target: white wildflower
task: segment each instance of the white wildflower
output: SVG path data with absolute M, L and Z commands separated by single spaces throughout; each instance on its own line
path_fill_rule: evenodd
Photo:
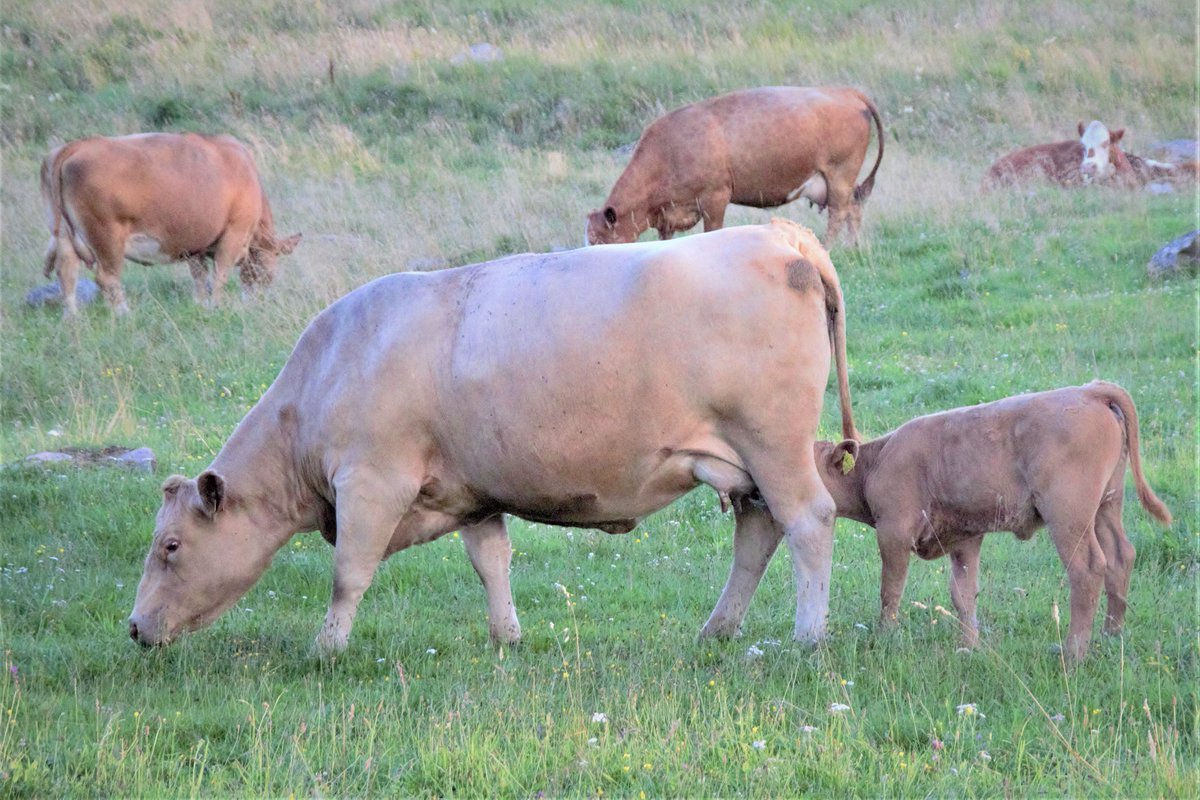
M 765 750 L 766 746 L 765 740 L 756 740 L 752 742 L 752 747 L 757 750 Z
M 591 719 L 593 723 L 601 724 L 607 723 L 607 715 L 603 712 L 594 712 Z
M 850 710 L 850 706 L 845 704 L 835 702 L 829 707 L 830 713 L 842 713 Z

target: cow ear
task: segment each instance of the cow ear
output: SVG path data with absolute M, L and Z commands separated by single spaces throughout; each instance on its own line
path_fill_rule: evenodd
M 216 515 L 222 507 L 225 495 L 225 481 L 223 477 L 214 471 L 206 470 L 197 478 L 197 488 L 204 513 L 210 518 Z
M 1124 128 L 1118 130 L 1110 132 L 1110 142 L 1114 144 L 1120 141 L 1123 137 L 1125 132 Z
M 609 206 L 604 209 L 604 217 L 606 221 L 610 226 L 615 224 L 617 220 L 617 215 L 615 209 L 611 206 Z
M 182 475 L 177 474 L 169 476 L 165 479 L 161 487 L 163 493 L 165 498 L 173 497 L 182 485 L 187 482 L 187 478 Z
M 1078 121 L 1077 126 L 1078 134 L 1081 138 L 1085 131 L 1085 126 L 1082 121 Z
M 277 242 L 277 251 L 278 255 L 290 255 L 302 238 L 302 234 L 298 233 Z
M 850 473 L 855 465 L 859 451 L 859 444 L 856 440 L 846 439 L 834 446 L 830 456 L 830 466 L 840 474 L 845 475 Z

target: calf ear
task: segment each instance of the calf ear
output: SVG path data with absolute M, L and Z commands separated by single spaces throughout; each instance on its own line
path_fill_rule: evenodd
M 1122 139 L 1125 132 L 1125 129 L 1122 128 L 1115 131 L 1110 132 L 1110 142 L 1114 144 L 1118 142 Z
M 615 224 L 617 220 L 617 215 L 615 209 L 611 206 L 604 208 L 604 217 L 606 221 L 610 226 Z
M 187 478 L 182 475 L 177 474 L 169 476 L 165 479 L 161 487 L 164 497 L 169 497 L 174 496 L 182 485 L 187 482 Z
M 1082 137 L 1085 131 L 1085 126 L 1082 121 L 1078 121 L 1077 126 L 1078 136 Z
M 840 474 L 849 474 L 855 466 L 859 450 L 859 442 L 848 438 L 835 445 L 830 455 L 830 466 Z
M 223 504 L 225 493 L 225 482 L 222 476 L 210 470 L 206 470 L 197 478 L 197 488 L 204 513 L 211 518 L 219 512 Z

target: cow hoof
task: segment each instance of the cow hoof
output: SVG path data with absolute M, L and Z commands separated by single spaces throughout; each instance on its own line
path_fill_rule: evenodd
M 316 653 L 319 658 L 327 660 L 332 659 L 346 651 L 348 644 L 348 635 L 325 628 L 317 636 L 314 644 Z
M 726 639 L 733 639 L 741 635 L 740 625 L 723 622 L 714 622 L 710 621 L 703 626 L 697 637 L 700 640 L 711 638 Z

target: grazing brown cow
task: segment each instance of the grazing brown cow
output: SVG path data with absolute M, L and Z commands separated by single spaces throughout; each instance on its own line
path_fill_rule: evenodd
M 1102 583 L 1107 593 L 1106 633 L 1118 633 L 1122 627 L 1134 551 L 1121 524 L 1124 477 L 1127 457 L 1142 506 L 1168 526 L 1172 516 L 1144 480 L 1140 462 L 1138 421 L 1133 401 L 1123 388 L 1097 380 L 1087 385 L 1018 396 L 990 403 L 919 417 L 889 434 L 864 444 L 817 442 L 817 465 L 841 515 L 875 527 L 882 560 L 881 619 L 885 624 L 895 622 L 912 551 L 925 560 L 951 554 L 950 590 L 967 647 L 977 643 L 976 603 L 980 546 L 985 532 L 1010 531 L 1025 540 L 1045 524 L 1069 575 L 1071 615 L 1065 655 L 1073 661 L 1085 656 Z M 848 472 L 842 472 L 847 452 L 855 457 Z
M 837 274 L 815 236 L 793 223 L 777 221 L 668 242 L 641 243 L 542 255 L 522 255 L 457 269 L 383 276 L 332 304 L 309 325 L 278 377 L 199 478 L 168 477 L 129 628 L 133 639 L 155 645 L 208 624 L 246 592 L 294 533 L 319 529 L 335 547 L 333 598 L 316 644 L 326 654 L 344 649 L 358 605 L 383 557 L 459 529 L 486 592 L 491 636 L 513 642 L 521 635 L 507 579 L 511 550 L 503 515 L 619 533 L 703 482 L 736 508 L 734 562 L 727 584 L 701 635 L 734 635 L 771 556 L 783 536 L 790 546 L 798 595 L 794 637 L 809 640 L 824 636 L 828 604 L 834 506 L 817 473 L 812 451 L 833 349 L 845 437 L 856 438 L 846 384 L 844 314 Z
M 991 188 L 1023 183 L 1035 180 L 1044 180 L 1064 186 L 1075 186 L 1096 182 L 1112 182 L 1121 185 L 1133 185 L 1133 172 L 1118 143 L 1124 135 L 1124 128 L 1111 132 L 1099 121 L 1092 121 L 1086 128 L 1082 122 L 1077 123 L 1079 138 L 1028 147 L 1006 155 L 991 165 L 984 179 L 985 186 Z
M 53 150 L 41 164 L 41 189 L 51 236 L 45 259 L 45 275 L 57 270 L 64 300 L 64 316 L 76 314 L 75 287 L 81 261 L 96 269 L 96 278 L 108 303 L 118 314 L 129 311 L 119 282 L 125 258 L 145 265 L 187 260 L 193 278 L 195 300 L 219 302 L 230 267 L 239 264 L 243 286 L 264 285 L 274 276 L 276 257 L 290 253 L 301 236 L 277 240 L 271 211 L 248 148 L 232 137 L 189 134 L 151 133 L 112 138 L 100 137 L 74 141 Z M 214 280 L 207 284 L 206 256 L 214 259 Z
M 761 208 L 777 207 L 803 196 L 820 208 L 830 210 L 825 242 L 834 242 L 844 226 L 851 244 L 856 242 L 863 204 L 872 191 L 884 146 L 882 124 L 875 105 L 858 90 L 847 88 L 764 87 L 733 92 L 673 110 L 650 124 L 644 131 L 627 166 L 610 193 L 603 208 L 589 213 L 585 237 L 586 244 L 630 243 L 652 226 L 664 240 L 703 221 L 705 232 L 721 228 L 728 203 Z M 878 157 L 867 178 L 855 187 L 870 142 L 872 118 L 877 129 Z

